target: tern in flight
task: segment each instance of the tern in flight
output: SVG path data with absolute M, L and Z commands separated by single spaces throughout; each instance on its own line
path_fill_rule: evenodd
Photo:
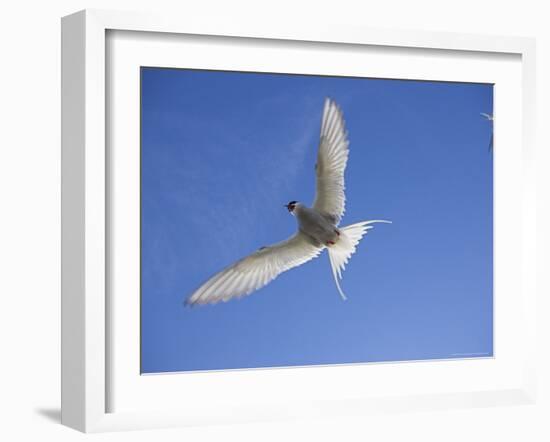
M 268 284 L 283 272 L 303 264 L 318 256 L 327 248 L 330 264 L 337 289 L 343 300 L 347 299 L 339 284 L 346 264 L 354 253 L 359 242 L 374 223 L 390 223 L 385 220 L 376 220 L 364 221 L 341 227 L 339 225 L 345 209 L 345 192 L 344 175 L 349 153 L 349 143 L 342 112 L 337 104 L 332 100 L 327 98 L 324 105 L 316 167 L 316 195 L 312 208 L 297 201 L 291 201 L 285 206 L 290 213 L 296 217 L 298 226 L 297 232 L 288 239 L 260 249 L 216 274 L 200 286 L 186 301 L 187 305 L 205 304 L 228 300 L 249 294 Z
M 494 122 L 494 116 L 483 112 L 479 114 L 484 117 L 484 118 L 492 123 Z M 490 153 L 492 151 L 493 147 L 493 143 L 494 135 L 492 131 L 488 149 Z

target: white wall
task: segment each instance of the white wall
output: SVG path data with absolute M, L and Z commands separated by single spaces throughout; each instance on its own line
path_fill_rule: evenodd
M 256 15 L 283 21 L 288 16 L 308 22 L 312 20 L 384 27 L 534 36 L 538 38 L 539 117 L 539 145 L 549 147 L 549 138 L 545 131 L 545 123 L 550 117 L 548 99 L 550 71 L 550 30 L 543 2 L 525 0 L 521 2 L 477 1 L 463 0 L 452 2 L 422 0 L 408 1 L 323 1 L 271 0 L 267 2 L 242 0 L 181 2 L 130 0 L 46 1 L 21 0 L 0 6 L 0 48 L 0 205 L 0 340 L 2 359 L 0 382 L 0 436 L 4 440 L 80 440 L 86 436 L 59 426 L 60 290 L 59 263 L 60 215 L 60 17 L 85 7 L 139 10 L 161 10 L 165 8 L 180 14 L 246 14 L 252 21 Z M 546 373 L 540 380 L 540 402 L 532 406 L 408 414 L 370 416 L 364 419 L 342 419 L 331 421 L 257 425 L 110 434 L 95 436 L 99 440 L 241 440 L 432 440 L 550 440 L 550 425 L 545 421 L 550 415 L 550 394 L 549 377 Z M 540 371 L 550 372 L 549 301 L 541 297 L 539 327 Z M 546 188 L 544 207 L 540 207 L 540 225 L 549 225 L 548 192 Z M 548 172 L 549 152 L 542 152 L 539 163 L 539 175 Z M 548 278 L 540 260 L 542 292 L 549 293 Z M 540 232 L 541 251 L 549 246 L 547 232 Z

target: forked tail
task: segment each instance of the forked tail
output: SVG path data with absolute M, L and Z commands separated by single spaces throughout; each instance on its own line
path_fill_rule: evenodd
M 328 252 L 333 275 L 338 290 L 343 300 L 347 299 L 340 286 L 339 280 L 342 280 L 342 273 L 351 256 L 355 253 L 356 247 L 366 232 L 374 227 L 370 224 L 379 223 L 391 223 L 391 221 L 381 220 L 370 220 L 361 222 L 340 228 L 340 236 L 334 245 L 328 246 Z

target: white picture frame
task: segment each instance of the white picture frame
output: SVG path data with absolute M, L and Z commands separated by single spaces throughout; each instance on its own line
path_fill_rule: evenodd
M 87 432 L 231 422 L 368 413 L 374 410 L 393 411 L 531 403 L 535 400 L 535 323 L 536 309 L 535 260 L 536 250 L 535 207 L 535 144 L 534 123 L 535 93 L 535 44 L 534 39 L 409 31 L 394 31 L 318 25 L 271 25 L 264 23 L 202 21 L 187 17 L 167 17 L 144 14 L 95 10 L 87 10 L 62 18 L 62 348 L 62 424 Z M 110 286 L 107 261 L 109 236 L 112 232 L 106 227 L 112 200 L 109 194 L 106 147 L 107 88 L 106 77 L 107 50 L 106 37 L 108 31 L 136 31 L 169 34 L 267 39 L 275 41 L 323 43 L 376 46 L 380 48 L 433 49 L 444 51 L 466 51 L 478 54 L 514 54 L 521 58 L 521 146 L 517 146 L 521 161 L 521 186 L 520 191 L 521 223 L 515 223 L 521 252 L 517 258 L 520 287 L 517 304 L 521 311 L 517 324 L 522 331 L 521 379 L 510 387 L 457 392 L 429 392 L 411 395 L 404 392 L 352 398 L 333 393 L 330 400 L 318 399 L 311 403 L 284 401 L 255 407 L 236 401 L 232 412 L 226 415 L 199 411 L 191 417 L 185 410 L 109 411 L 108 397 L 111 386 L 108 372 L 114 356 L 107 336 L 112 317 L 107 295 Z M 263 370 L 258 381 L 263 381 L 273 375 L 270 370 Z M 259 376 L 241 371 L 239 377 Z M 333 374 L 346 367 L 331 367 Z M 400 369 L 414 371 L 413 365 Z

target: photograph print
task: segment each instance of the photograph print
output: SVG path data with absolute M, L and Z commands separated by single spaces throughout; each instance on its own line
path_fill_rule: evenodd
M 141 67 L 141 209 L 140 232 L 141 252 L 140 365 L 142 374 L 202 371 L 493 357 L 493 153 L 493 84 Z

